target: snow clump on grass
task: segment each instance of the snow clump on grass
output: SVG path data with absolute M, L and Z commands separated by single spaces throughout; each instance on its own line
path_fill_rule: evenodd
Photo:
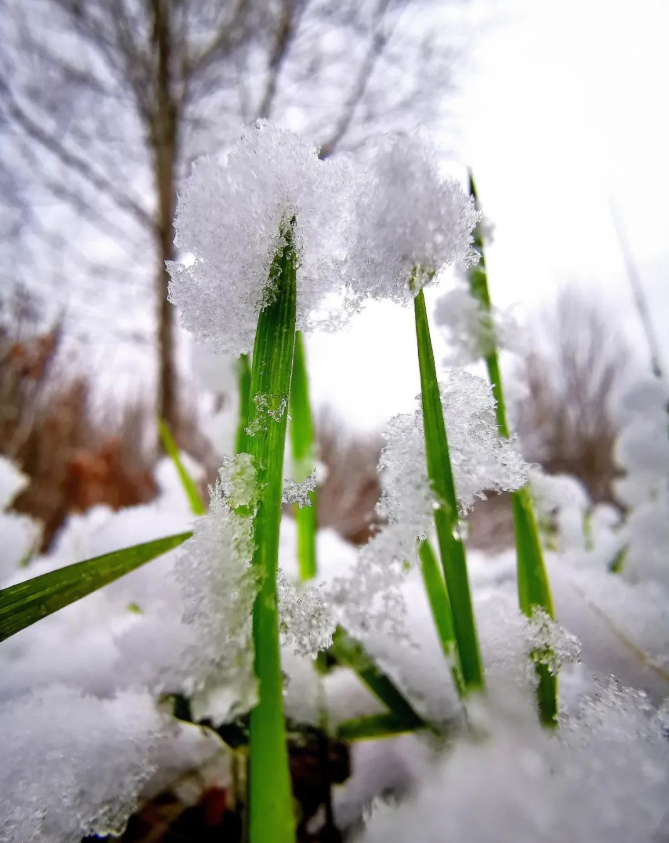
M 342 612 L 342 622 L 352 635 L 361 634 L 375 627 L 398 633 L 402 628 L 403 602 L 396 589 L 416 560 L 418 543 L 429 535 L 437 502 L 428 479 L 422 411 L 419 405 L 414 413 L 396 416 L 388 424 L 384 432 L 385 443 L 379 463 L 381 474 L 382 494 L 377 508 L 388 524 L 362 548 L 352 576 L 336 578 L 333 584 L 332 599 Z M 451 370 L 440 385 L 451 460 L 458 502 L 463 516 L 477 498 L 483 498 L 486 491 L 516 490 L 526 482 L 528 467 L 517 450 L 514 442 L 498 435 L 494 411 L 495 405 L 489 385 L 483 379 L 460 370 Z
M 193 633 L 193 640 L 188 652 L 180 654 L 179 663 L 187 673 L 184 678 L 189 692 L 203 692 L 206 699 L 218 696 L 213 688 L 224 687 L 236 697 L 227 710 L 219 711 L 216 719 L 226 719 L 237 708 L 243 711 L 255 702 L 256 682 L 253 670 L 252 610 L 258 587 L 257 577 L 252 567 L 254 545 L 252 517 L 256 501 L 255 472 L 250 455 L 244 454 L 226 461 L 221 469 L 217 483 L 210 489 L 210 505 L 208 514 L 195 523 L 193 537 L 184 544 L 175 566 L 175 575 L 180 585 L 184 603 L 183 620 Z
M 410 303 L 418 291 L 434 280 L 439 270 L 455 262 L 470 264 L 479 259 L 472 247 L 472 232 L 478 220 L 473 200 L 465 194 L 457 183 L 440 176 L 436 151 L 418 138 L 400 135 L 382 137 L 367 144 L 359 153 L 356 162 L 356 223 L 349 252 L 348 279 L 353 295 L 360 299 L 388 299 L 404 304 Z
M 317 311 L 340 278 L 344 256 L 343 233 L 347 221 L 351 187 L 350 166 L 344 161 L 320 161 L 317 147 L 265 121 L 260 121 L 245 130 L 223 164 L 212 158 L 199 159 L 185 183 L 177 206 L 175 243 L 183 253 L 190 253 L 191 259 L 167 264 L 171 277 L 169 299 L 180 308 L 184 326 L 215 352 L 237 354 L 252 350 L 259 312 L 270 303 L 272 292 L 268 279 L 272 261 L 284 242 L 280 231 L 294 218 L 294 243 L 298 259 L 297 329 L 308 329 L 313 311 Z
M 150 696 L 144 692 L 124 691 L 112 699 L 101 700 L 65 686 L 52 686 L 13 700 L 0 707 L 0 730 L 3 736 L 3 762 L 0 768 L 0 814 L 3 818 L 0 834 L 3 843 L 26 843 L 37 839 L 46 843 L 77 843 L 87 835 L 118 835 L 122 833 L 132 812 L 136 809 L 140 792 L 153 773 L 160 742 L 168 733 L 167 719 L 159 714 Z

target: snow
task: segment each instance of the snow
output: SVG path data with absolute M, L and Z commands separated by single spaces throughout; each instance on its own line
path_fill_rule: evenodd
M 436 153 L 429 143 L 417 136 L 398 135 L 381 137 L 370 142 L 361 149 L 355 160 L 356 182 L 355 204 L 356 224 L 352 233 L 347 271 L 352 295 L 358 299 L 388 299 L 403 304 L 410 303 L 420 289 L 434 282 L 438 271 L 455 262 L 466 264 L 477 261 L 478 256 L 472 248 L 472 231 L 479 218 L 473 203 L 456 182 L 441 177 Z
M 223 164 L 213 158 L 200 159 L 183 185 L 177 207 L 175 243 L 184 255 L 184 261 L 167 264 L 171 277 L 169 299 L 180 308 L 183 325 L 214 352 L 235 355 L 252 349 L 259 312 L 269 303 L 272 293 L 268 275 L 274 258 L 283 241 L 281 229 L 295 217 L 295 245 L 299 263 L 297 317 L 298 329 L 306 330 L 330 293 L 338 291 L 344 257 L 342 234 L 348 221 L 351 186 L 350 166 L 343 160 L 320 161 L 317 148 L 296 136 L 263 120 L 243 130 L 239 142 L 233 147 Z
M 3 762 L 0 768 L 0 838 L 7 843 L 26 843 L 37 840 L 47 843 L 78 843 L 85 835 L 120 835 L 136 805 L 141 791 L 155 770 L 156 753 L 168 730 L 168 720 L 159 714 L 151 697 L 145 692 L 123 692 L 111 699 L 98 699 L 66 686 L 53 686 L 4 703 L 0 708 L 0 726 L 3 736 Z
M 525 843 L 560 841 L 626 843 L 631 840 L 647 843 L 660 839 L 669 816 L 665 790 L 669 781 L 669 757 L 666 751 L 666 718 L 652 710 L 643 694 L 609 684 L 597 696 L 584 700 L 575 714 L 564 718 L 556 734 L 543 730 L 530 719 L 522 723 L 512 716 L 490 718 L 495 726 L 486 738 L 459 742 L 437 763 L 426 765 L 412 796 L 397 806 L 378 804 L 372 813 L 364 833 L 355 839 L 363 843 L 413 840 L 417 828 L 424 843 L 442 843 L 446 827 L 449 841 L 473 843 L 492 843 L 504 839 Z

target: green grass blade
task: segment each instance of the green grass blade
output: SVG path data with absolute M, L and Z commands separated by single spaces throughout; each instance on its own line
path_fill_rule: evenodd
M 97 590 L 155 558 L 179 546 L 191 536 L 191 531 L 179 534 L 130 547 L 61 568 L 0 590 L 0 641 L 4 640 L 45 617 Z
M 349 742 L 368 740 L 379 740 L 417 731 L 415 727 L 408 727 L 406 722 L 397 718 L 391 712 L 380 714 L 372 715 L 349 719 L 339 724 L 336 734 L 338 740 Z
M 421 564 L 421 572 L 436 628 L 441 642 L 444 653 L 451 664 L 451 670 L 455 686 L 460 696 L 464 696 L 464 685 L 457 657 L 457 647 L 452 617 L 452 612 L 446 586 L 434 551 L 429 541 L 425 540 L 419 544 L 418 552 Z
M 522 612 L 530 617 L 535 607 L 543 608 L 551 618 L 555 617 L 550 587 L 543 554 L 537 522 L 530 493 L 526 487 L 511 494 L 517 555 L 517 571 L 519 603 Z M 552 675 L 544 665 L 537 664 L 537 672 L 539 679 L 538 698 L 541 721 L 548 725 L 556 725 L 558 685 L 557 677 Z M 496 412 L 500 436 L 510 437 L 497 349 L 493 348 L 492 352 L 484 357 L 494 397 L 497 403 Z M 489 292 L 483 239 L 478 226 L 474 240 L 474 245 L 481 255 L 480 263 L 469 271 L 469 280 L 471 293 L 487 311 L 491 312 L 491 301 Z M 478 200 L 474 179 L 470 173 L 470 194 Z
M 178 474 L 190 505 L 191 510 L 195 516 L 200 516 L 206 514 L 207 509 L 194 481 L 187 471 L 181 459 L 178 447 L 167 425 L 162 418 L 158 418 L 158 427 L 161 441 L 164 449 L 173 462 Z
M 411 731 L 429 727 L 425 720 L 417 713 L 391 680 L 377 667 L 361 645 L 342 630 L 338 628 L 334 636 L 331 653 L 338 662 L 354 671 L 365 685 L 380 701 L 386 705 L 396 722 L 402 724 L 403 731 Z
M 463 681 L 467 690 L 482 690 L 484 686 L 483 666 L 480 654 L 467 570 L 465 548 L 459 536 L 457 503 L 445 425 L 423 291 L 415 297 L 414 303 L 420 375 L 428 475 L 438 503 L 434 517 L 442 565 L 452 612 L 453 623 Z
M 297 332 L 296 336 L 290 399 L 291 419 L 290 427 L 293 462 L 293 479 L 297 482 L 301 482 L 311 475 L 314 469 L 314 430 L 309 398 L 308 377 L 302 332 Z M 297 528 L 298 560 L 300 578 L 304 581 L 314 578 L 317 572 L 316 542 L 317 522 L 317 513 L 316 492 L 309 492 L 308 496 L 312 506 L 299 507 L 295 505 L 294 512 Z
M 239 399 L 239 418 L 235 444 L 235 452 L 238 454 L 247 452 L 247 444 L 246 429 L 249 423 L 251 392 L 251 368 L 250 359 L 248 354 L 241 354 L 238 359 L 236 364 Z
M 253 634 L 255 649 L 255 670 L 259 684 L 259 700 L 250 717 L 250 760 L 249 825 L 251 843 L 295 843 L 295 829 L 284 720 L 277 598 L 277 577 L 279 536 L 282 502 L 283 465 L 295 335 L 296 303 L 296 257 L 293 244 L 293 230 L 291 224 L 283 231 L 284 241 L 274 260 L 270 274 L 274 298 L 260 313 L 255 341 L 251 376 L 249 428 L 255 435 L 247 435 L 247 450 L 254 456 L 259 494 L 258 508 L 254 521 L 255 550 L 253 563 L 261 579 L 260 589 L 253 608 Z

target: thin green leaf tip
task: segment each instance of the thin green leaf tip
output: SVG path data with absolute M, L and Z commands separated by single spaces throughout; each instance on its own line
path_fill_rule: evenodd
M 64 567 L 0 590 L 0 641 L 4 640 L 45 617 L 97 590 L 146 563 L 177 547 L 193 535 L 190 531 L 123 549 Z

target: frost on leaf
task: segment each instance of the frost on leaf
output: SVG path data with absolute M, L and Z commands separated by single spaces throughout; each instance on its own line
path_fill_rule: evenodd
M 245 130 L 223 164 L 209 157 L 198 160 L 180 195 L 175 222 L 177 247 L 192 258 L 182 263 L 167 263 L 171 278 L 169 298 L 180 309 L 184 325 L 215 352 L 235 354 L 251 350 L 259 312 L 267 304 L 271 291 L 268 279 L 273 260 L 281 244 L 280 230 L 285 219 L 295 218 L 294 242 L 299 263 L 297 329 L 308 329 L 312 311 L 318 309 L 340 278 L 344 256 L 343 233 L 348 214 L 350 191 L 350 167 L 344 162 L 319 160 L 317 148 L 293 134 L 261 120 Z
M 317 653 L 326 649 L 332 644 L 332 638 L 335 626 L 335 621 L 322 587 L 318 586 L 296 586 L 280 571 L 277 578 L 279 619 L 282 644 L 292 648 L 296 655 L 316 657 Z
M 87 835 L 121 835 L 143 787 L 154 771 L 158 745 L 168 728 L 147 692 L 121 692 L 112 699 L 101 700 L 65 686 L 52 686 L 4 704 L 0 709 L 0 731 L 3 736 L 3 758 L 0 767 L 0 839 L 7 843 L 25 843 L 38 840 L 48 843 L 77 843 Z
M 354 574 L 334 581 L 332 598 L 342 611 L 344 624 L 351 634 L 360 634 L 380 624 L 399 635 L 403 628 L 403 601 L 397 589 L 416 560 L 418 542 L 428 536 L 432 526 L 436 502 L 427 474 L 422 412 L 420 405 L 414 413 L 396 416 L 388 424 L 384 432 L 385 443 L 380 460 L 382 494 L 377 508 L 388 524 L 361 549 Z M 470 508 L 476 497 L 484 497 L 484 491 L 515 490 L 527 480 L 527 466 L 512 441 L 500 437 L 497 432 L 493 399 L 489 385 L 482 379 L 460 370 L 452 370 L 441 384 L 441 393 L 457 496 L 463 514 Z
M 402 303 L 409 303 L 420 289 L 432 281 L 442 268 L 455 262 L 472 263 L 479 257 L 472 248 L 472 231 L 478 219 L 473 200 L 465 194 L 457 183 L 441 178 L 435 151 L 417 138 L 405 136 L 387 136 L 369 143 L 359 154 L 357 162 L 356 225 L 350 248 L 349 283 L 353 294 L 360 298 L 390 299 Z
M 449 347 L 449 354 L 444 361 L 445 366 L 465 366 L 475 362 L 493 353 L 496 349 L 512 347 L 518 330 L 510 315 L 496 309 L 490 312 L 465 288 L 455 288 L 438 299 L 435 310 L 435 322 L 442 328 Z
M 314 470 L 311 475 L 301 482 L 297 482 L 291 479 L 284 480 L 282 500 L 283 504 L 297 504 L 300 509 L 306 506 L 311 506 L 311 500 L 308 493 L 315 491 L 317 486 L 316 471 Z
M 220 721 L 230 716 L 237 710 L 246 710 L 255 698 L 256 683 L 253 671 L 252 610 L 257 590 L 257 579 L 251 565 L 254 549 L 252 515 L 241 514 L 254 500 L 255 491 L 251 458 L 243 454 L 225 462 L 217 483 L 211 490 L 209 513 L 195 523 L 193 537 L 185 543 L 175 567 L 175 573 L 181 588 L 185 609 L 183 619 L 193 633 L 192 651 L 182 657 L 193 692 L 202 691 L 208 702 L 219 710 L 210 714 Z M 222 697 L 217 689 L 223 686 L 227 689 Z
M 547 612 L 541 608 L 535 607 L 528 622 L 529 630 L 529 649 L 534 661 L 546 665 L 553 675 L 557 675 L 564 664 L 573 664 L 579 660 L 581 649 L 581 645 L 578 639 L 564 628 L 551 619 Z
M 253 395 L 254 410 L 251 423 L 244 429 L 247 436 L 254 436 L 263 435 L 267 433 L 269 422 L 279 422 L 287 410 L 288 404 L 288 398 L 284 395 L 263 394 Z
M 241 509 L 255 509 L 258 495 L 254 459 L 251 454 L 241 453 L 232 458 L 224 457 L 222 465 L 219 471 L 219 487 L 222 498 L 226 505 L 234 511 Z

